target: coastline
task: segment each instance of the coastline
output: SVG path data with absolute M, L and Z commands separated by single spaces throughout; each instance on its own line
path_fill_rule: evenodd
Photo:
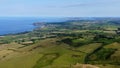
M 15 35 L 28 33 L 32 31 L 34 30 L 32 30 L 30 31 L 26 31 L 14 33 L 10 33 L 4 34 L 0 34 L 0 37 L 4 37 L 8 35 Z

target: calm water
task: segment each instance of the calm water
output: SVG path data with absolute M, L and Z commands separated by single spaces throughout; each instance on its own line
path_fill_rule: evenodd
M 17 33 L 26 31 L 30 31 L 34 29 L 35 28 L 32 24 L 35 22 L 52 22 L 56 21 L 56 22 L 65 20 L 62 18 L 63 19 L 59 18 L 40 18 L 26 17 L 16 17 L 18 18 L 14 17 L 0 17 L 0 35 L 6 34 Z

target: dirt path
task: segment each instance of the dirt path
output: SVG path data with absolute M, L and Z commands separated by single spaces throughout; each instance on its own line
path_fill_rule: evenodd
M 93 66 L 95 65 L 85 64 L 81 64 L 77 63 L 77 64 L 72 67 L 75 68 L 99 68 L 101 67 Z

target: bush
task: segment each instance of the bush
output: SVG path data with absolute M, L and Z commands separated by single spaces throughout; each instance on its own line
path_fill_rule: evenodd
M 63 42 L 70 45 L 70 46 L 77 47 L 91 43 L 92 40 L 86 39 L 82 40 L 75 38 L 71 39 L 73 38 L 65 38 L 67 39 L 63 39 L 62 42 Z
M 108 48 L 102 48 L 102 49 L 91 55 L 89 58 L 91 60 L 92 60 L 94 55 L 94 61 L 95 61 L 98 60 L 96 61 L 101 60 L 105 60 L 109 59 L 112 54 L 116 51 L 116 49 Z

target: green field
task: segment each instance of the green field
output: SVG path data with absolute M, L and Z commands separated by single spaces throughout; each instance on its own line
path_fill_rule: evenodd
M 120 24 L 111 22 L 112 21 L 119 22 L 113 19 L 107 20 L 102 19 L 104 20 L 101 21 L 97 20 L 91 20 L 93 21 L 87 20 L 80 20 L 76 22 L 76 21 L 71 22 L 73 21 L 62 23 L 45 23 L 46 27 L 42 28 L 37 28 L 30 32 L 22 34 L 23 33 L 17 34 L 13 34 L 2 36 L 0 38 L 0 68 L 120 68 L 120 32 L 119 34 L 120 28 Z M 39 26 L 40 25 L 36 26 L 39 27 Z

